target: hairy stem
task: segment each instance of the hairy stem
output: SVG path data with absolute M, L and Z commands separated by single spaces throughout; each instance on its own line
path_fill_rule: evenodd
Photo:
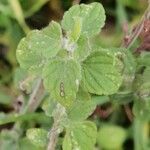
M 61 105 L 59 104 L 57 104 L 57 107 L 53 114 L 54 118 L 54 122 L 52 127 L 50 131 L 49 137 L 49 141 L 48 145 L 47 150 L 55 150 L 55 149 L 57 142 L 60 131 L 61 133 L 61 128 L 60 124 L 63 118 L 66 114 L 65 108 Z

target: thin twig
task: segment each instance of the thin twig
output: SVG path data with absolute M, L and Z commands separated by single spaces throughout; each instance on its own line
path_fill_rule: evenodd
M 127 105 L 124 105 L 125 112 L 127 116 L 131 123 L 133 120 L 133 114 L 130 108 L 129 104 L 125 104 Z
M 44 89 L 42 81 L 42 79 L 39 79 L 37 82 L 37 83 L 34 90 L 33 91 L 30 96 L 27 106 L 18 113 L 20 114 L 24 114 L 28 112 L 34 112 L 38 107 L 41 102 L 44 95 Z M 21 129 L 20 129 L 22 122 L 16 122 L 13 127 L 12 130 L 16 131 L 18 134 L 18 139 L 20 136 Z
M 53 114 L 54 118 L 54 122 L 52 127 L 50 131 L 49 137 L 49 141 L 48 145 L 47 150 L 55 150 L 56 145 L 57 143 L 58 137 L 61 131 L 61 129 L 60 124 L 62 120 L 66 114 L 66 111 L 64 107 L 58 103 L 55 111 Z
M 139 23 L 135 29 L 131 34 L 132 35 L 127 35 L 127 39 L 123 41 L 125 42 L 123 44 L 122 46 L 126 48 L 130 48 L 131 46 L 135 41 L 138 37 L 142 31 L 144 27 L 144 24 L 145 20 L 149 19 L 150 17 L 150 0 L 149 0 L 149 4 L 148 7 L 145 12 L 141 19 L 140 23 Z M 124 108 L 127 116 L 130 121 L 133 121 L 133 114 L 129 106 L 129 104 L 125 104 L 127 105 L 124 105 Z
M 50 134 L 49 141 L 48 145 L 47 150 L 55 150 L 56 145 L 57 143 L 59 132 L 57 130 L 58 126 L 57 128 L 58 124 L 56 122 L 52 125 L 54 126 L 51 128 Z
M 143 29 L 144 28 L 144 24 L 145 20 L 149 19 L 150 17 L 150 3 L 149 5 L 141 19 L 140 23 L 139 23 L 135 29 L 131 34 L 132 35 L 128 35 L 128 39 L 124 42 L 122 46 L 126 48 L 130 48 L 131 46 L 135 41 L 136 40 Z
M 25 109 L 25 112 L 34 112 L 37 108 L 41 102 L 42 99 L 44 95 L 44 89 L 42 81 L 42 79 L 39 79 L 37 82 L 37 84 L 30 96 L 29 101 Z

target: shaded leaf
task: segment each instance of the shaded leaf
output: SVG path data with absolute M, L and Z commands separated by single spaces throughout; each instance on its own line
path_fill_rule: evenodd
M 55 102 L 52 98 L 48 97 L 48 98 L 44 100 L 44 102 L 42 106 L 42 108 L 47 116 L 51 117 L 54 115 L 52 114 L 54 110 L 56 107 L 56 100 Z
M 121 148 L 127 136 L 127 134 L 125 130 L 126 129 L 121 128 L 123 127 L 112 125 L 106 125 L 102 127 L 101 127 L 98 133 L 97 140 L 100 148 L 107 149 L 117 149 Z
M 146 100 L 144 100 L 138 99 L 134 101 L 133 111 L 133 115 L 134 114 L 136 118 L 137 118 L 141 119 L 139 120 L 150 121 L 150 97 Z
M 91 95 L 91 100 L 97 105 L 101 105 L 110 101 L 110 100 L 109 96 L 103 96 L 93 95 L 92 97 Z
M 68 119 L 72 120 L 73 121 L 81 121 L 86 119 L 92 114 L 96 107 L 96 103 L 95 102 L 90 100 L 88 101 L 84 100 L 86 101 L 80 101 L 82 100 L 78 101 L 79 100 L 75 101 L 73 105 L 69 110 L 67 114 L 68 114 Z
M 42 118 L 44 121 L 44 119 L 48 119 L 48 117 L 46 117 L 44 113 L 32 113 L 28 114 L 28 113 L 20 115 L 15 113 L 14 115 L 13 113 L 11 114 L 0 113 L 0 125 L 1 125 L 13 122 L 20 121 L 26 121 L 35 119 Z
M 23 9 L 25 17 L 28 17 L 32 15 L 37 11 L 47 2 L 49 1 L 47 0 L 35 0 L 37 1 L 31 0 L 20 0 L 21 5 Z
M 72 144 L 71 137 L 69 133 L 66 133 L 64 138 L 62 148 L 63 146 L 63 150 L 72 150 Z
M 9 94 L 1 91 L 0 92 L 0 104 L 10 105 L 9 104 L 11 103 L 12 97 L 9 95 L 7 95 Z
M 143 54 L 142 52 L 140 56 L 137 60 L 137 62 L 139 66 L 150 66 L 150 60 L 149 62 L 150 58 L 150 53 L 148 52 L 143 52 Z
M 32 142 L 28 140 L 30 139 L 24 138 L 20 140 L 19 141 L 19 150 L 28 150 L 26 149 L 33 150 L 45 150 L 43 149 L 42 149 L 31 143 Z

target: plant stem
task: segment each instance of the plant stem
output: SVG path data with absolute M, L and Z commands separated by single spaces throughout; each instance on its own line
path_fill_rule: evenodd
M 24 113 L 29 112 L 34 112 L 37 108 L 41 102 L 44 95 L 44 88 L 42 83 L 42 79 L 39 79 L 37 82 L 37 84 L 34 89 L 30 96 L 29 101 L 24 111 Z
M 145 12 L 142 18 L 141 19 L 141 20 L 135 29 L 131 34 L 130 36 L 129 34 L 127 41 L 126 40 L 123 44 L 123 47 L 128 48 L 132 47 L 131 46 L 135 41 L 136 40 L 143 29 L 144 28 L 144 24 L 145 20 L 149 19 L 150 17 L 150 2 L 148 6 L 148 7 Z
M 54 122 L 52 127 L 50 131 L 49 137 L 49 141 L 48 145 L 47 150 L 55 150 L 55 149 L 57 142 L 60 131 L 61 133 L 61 128 L 60 124 L 63 118 L 66 114 L 65 108 L 61 105 L 58 103 L 56 109 L 53 114 L 54 118 Z
M 138 150 L 145 150 L 147 148 L 147 144 L 149 140 L 149 136 L 147 130 L 144 130 L 148 128 L 149 128 L 149 124 L 146 122 L 138 118 L 135 118 L 134 121 L 134 142 L 135 148 L 133 149 Z
M 30 31 L 30 30 L 25 21 L 23 12 L 20 4 L 19 0 L 10 0 L 8 1 L 14 13 L 14 15 L 16 19 L 26 34 Z
M 38 79 L 37 83 L 33 91 L 30 96 L 27 106 L 23 109 L 22 110 L 20 113 L 20 114 L 24 114 L 28 112 L 33 112 L 37 109 L 43 98 L 44 94 L 44 89 L 42 81 L 42 79 Z M 19 133 L 21 132 L 20 129 L 21 131 L 20 125 L 21 127 L 22 122 L 16 122 L 13 128 L 13 130 L 17 131 L 18 135 L 18 139 L 20 135 Z
M 129 35 L 128 34 L 127 42 L 125 39 L 124 42 L 122 45 L 122 47 L 124 47 L 128 49 L 128 47 L 129 49 L 138 37 L 142 31 L 144 27 L 144 24 L 145 20 L 149 19 L 150 17 L 150 0 L 148 2 L 148 7 L 145 11 L 144 15 L 142 16 L 141 20 L 133 32 Z M 125 111 L 130 121 L 134 120 L 133 119 L 133 115 L 131 110 L 130 109 L 129 105 L 127 103 L 125 106 L 124 104 Z

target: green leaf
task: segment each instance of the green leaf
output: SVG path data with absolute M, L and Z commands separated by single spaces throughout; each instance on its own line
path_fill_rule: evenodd
M 126 129 L 121 128 L 123 127 L 112 125 L 106 125 L 102 127 L 101 127 L 98 133 L 97 140 L 98 143 L 100 148 L 107 149 L 115 149 L 113 150 L 119 149 L 121 148 L 127 136 L 127 134 L 125 130 Z
M 18 150 L 19 149 L 20 150 L 17 144 L 13 139 L 9 140 L 5 139 L 7 140 L 1 140 L 1 144 L 2 143 L 0 146 L 1 150 L 11 150 L 9 149 L 14 150 Z
M 75 99 L 76 98 L 76 94 L 78 90 L 79 83 L 81 79 L 81 69 L 79 64 L 75 61 L 71 59 L 66 60 L 60 59 L 54 59 L 50 61 L 49 62 L 44 68 L 43 74 L 44 82 L 45 87 L 51 92 L 51 95 L 53 99 L 58 101 L 63 105 L 67 107 L 71 105 Z
M 50 117 L 54 116 L 53 115 L 53 112 L 56 107 L 56 100 L 55 102 L 52 98 L 48 97 L 48 98 L 44 100 L 44 102 L 42 106 L 42 108 L 45 112 L 46 115 Z
M 46 130 L 39 128 L 30 128 L 32 129 L 28 129 L 26 133 L 27 138 L 34 144 L 38 146 L 39 147 L 45 147 L 47 145 L 48 137 L 48 132 Z
M 150 97 L 150 79 L 149 81 L 150 73 L 150 67 L 147 67 L 144 71 L 142 75 L 141 74 L 136 77 L 134 85 L 134 90 L 135 88 L 136 92 L 140 99 L 145 100 Z
M 9 95 L 7 95 L 9 94 L 2 91 L 0 91 L 0 104 L 2 104 L 9 105 L 11 102 L 12 101 L 12 97 Z
M 28 140 L 30 139 L 24 138 L 20 140 L 19 141 L 19 150 L 28 150 L 26 149 L 33 150 L 45 150 L 43 149 L 42 149 L 31 143 L 32 142 Z
M 30 72 L 37 73 L 37 74 L 41 72 L 44 64 L 46 63 L 48 59 L 53 57 L 57 54 L 61 47 L 62 35 L 61 28 L 59 24 L 53 21 L 52 21 L 49 26 L 43 29 L 42 31 L 36 30 L 31 31 L 27 36 L 27 37 L 22 39 L 18 46 L 16 53 L 18 61 L 21 67 L 22 68 L 27 70 Z
M 84 102 L 88 101 L 91 101 L 91 96 L 89 92 L 88 94 L 88 90 L 87 92 L 83 87 L 79 86 L 79 89 L 76 96 L 76 100 L 79 101 L 86 101 Z
M 101 28 L 104 26 L 105 18 L 105 12 L 103 6 L 99 3 L 95 2 L 88 5 L 84 4 L 79 5 L 75 5 L 72 7 L 66 12 L 65 13 L 63 17 L 62 24 L 63 29 L 67 31 L 72 31 L 72 30 L 74 27 L 74 18 L 76 17 L 80 17 L 82 22 L 82 27 L 81 34 L 89 36 L 92 36 L 99 33 Z
M 132 53 L 128 50 L 127 50 L 122 54 L 124 54 L 122 58 L 123 60 L 124 67 L 123 72 L 123 82 L 122 86 L 123 85 L 125 89 L 133 91 L 132 90 L 132 84 L 134 80 L 135 76 L 136 68 L 136 62 L 134 57 Z
M 47 0 L 35 0 L 37 1 L 33 0 L 20 0 L 20 2 L 24 12 L 24 16 L 27 17 L 31 16 L 32 15 L 37 11 L 40 10 L 41 7 L 47 2 L 49 1 Z
M 71 137 L 69 133 L 66 133 L 64 138 L 62 148 L 63 146 L 63 150 L 72 150 L 72 144 Z
M 148 52 L 143 52 L 143 54 L 142 52 L 140 56 L 137 60 L 137 62 L 139 66 L 150 66 L 150 60 L 149 62 L 150 58 L 150 53 Z
M 13 122 L 20 121 L 26 121 L 30 120 L 30 121 L 34 119 L 36 119 L 43 118 L 41 119 L 45 120 L 43 119 L 48 120 L 48 116 L 47 118 L 44 113 L 31 113 L 27 114 L 29 113 L 23 114 L 19 114 L 21 115 L 14 113 L 15 114 L 11 113 L 11 114 L 0 113 L 0 125 L 1 125 Z
M 96 103 L 94 101 L 88 100 L 89 101 L 83 100 L 76 100 L 72 106 L 67 113 L 68 115 L 68 119 L 70 119 L 72 121 L 81 121 L 87 119 L 87 117 L 88 117 L 92 114 L 96 107 Z
M 15 69 L 14 73 L 14 77 L 13 78 L 15 87 L 19 89 L 20 87 L 20 82 L 26 79 L 24 78 L 27 78 L 28 74 L 27 75 L 27 71 L 23 70 L 23 69 L 18 67 L 18 68 Z
M 90 53 L 91 49 L 90 51 L 89 39 L 87 37 L 83 36 L 81 36 L 77 42 L 77 47 L 74 51 L 74 58 L 78 60 L 78 61 L 82 61 L 85 60 Z
M 0 148 L 2 150 L 11 150 L 9 149 L 14 150 L 18 150 L 19 149 L 17 141 L 18 139 L 18 133 L 16 131 L 12 130 L 2 130 L 0 134 L 0 143 L 1 141 Z
M 141 120 L 146 121 L 150 121 L 150 97 L 149 95 L 149 99 L 145 100 L 137 99 L 134 101 L 133 112 L 133 113 L 135 117 L 140 119 Z
M 109 96 L 103 96 L 93 95 L 91 98 L 92 101 L 97 105 L 101 105 L 106 103 L 110 101 L 110 100 Z
M 104 94 L 105 95 L 109 95 L 115 93 L 119 88 L 121 84 L 122 80 L 122 79 L 117 67 L 116 66 L 116 58 L 111 54 L 105 51 L 101 51 L 95 51 L 91 53 L 83 63 L 82 68 L 82 72 L 83 84 L 87 90 L 91 93 L 100 95 Z
M 124 104 L 122 105 L 124 105 L 129 103 L 133 101 L 134 97 L 133 92 L 129 91 L 131 90 L 128 91 L 128 88 L 127 90 L 119 91 L 118 92 L 114 94 L 109 96 L 111 102 L 115 105 L 115 104 L 120 105 Z
M 128 50 L 127 50 L 123 53 L 125 53 L 125 55 L 123 59 L 125 70 L 124 68 L 124 72 L 127 76 L 127 74 L 133 76 L 136 70 L 136 62 L 134 57 L 132 53 Z
M 63 144 L 63 148 L 64 148 L 63 150 L 77 149 L 80 150 L 90 150 L 94 149 L 94 146 L 96 142 L 97 131 L 96 127 L 94 123 L 89 121 L 85 121 L 83 122 L 79 122 L 75 124 L 74 124 L 69 128 L 67 130 L 67 134 L 64 140 L 65 140 Z M 66 145 L 73 146 L 71 147 L 73 148 L 67 149 Z M 66 139 L 67 137 L 67 141 Z
M 28 72 L 25 70 L 19 67 L 17 69 L 16 67 L 13 78 L 14 80 L 14 84 L 15 88 L 20 89 L 28 94 L 31 93 L 31 92 L 35 86 L 35 85 L 37 82 L 38 78 L 36 78 L 36 76 L 29 74 L 28 76 Z
M 79 38 L 81 33 L 82 23 L 81 18 L 79 17 L 74 17 L 73 20 L 74 18 L 74 23 L 72 31 L 69 33 L 68 34 L 70 35 L 68 35 L 71 41 L 73 42 L 77 42 L 77 41 Z

